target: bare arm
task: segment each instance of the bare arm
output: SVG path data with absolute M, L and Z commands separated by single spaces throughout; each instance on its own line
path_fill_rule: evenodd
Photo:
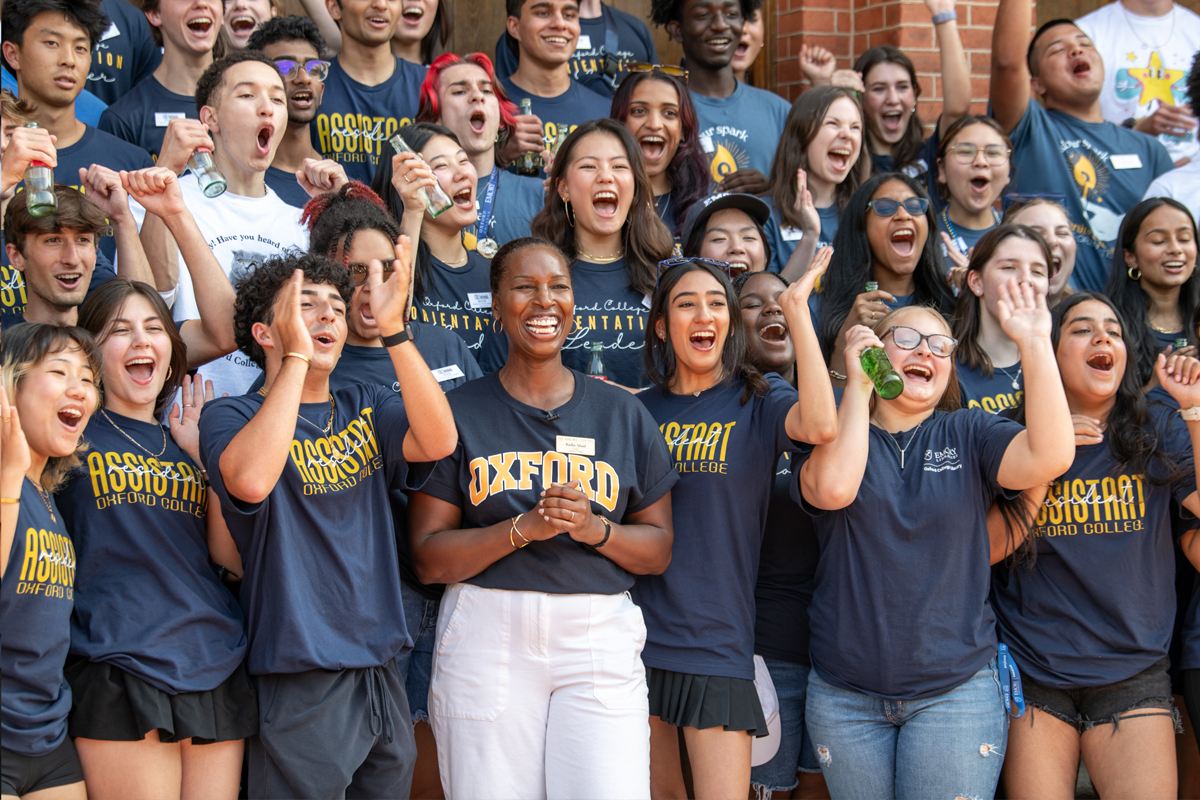
M 833 250 L 827 247 L 822 249 L 807 272 L 800 279 L 785 289 L 779 301 L 783 309 L 796 355 L 796 382 L 799 387 L 798 400 L 789 411 L 786 421 L 786 432 L 792 440 L 824 445 L 838 436 L 838 416 L 830 380 L 810 314 L 808 299 L 816 282 L 828 266 Z
M 812 262 L 820 235 L 820 218 L 811 194 L 807 187 L 807 177 L 804 169 L 797 169 L 797 196 L 794 209 L 801 219 L 802 238 L 781 271 L 781 276 L 790 283 L 794 283 L 804 275 Z
M 943 109 L 938 133 L 942 136 L 950 125 L 969 112 L 971 100 L 971 87 L 967 57 L 964 51 L 956 20 L 950 20 L 934 26 L 938 42 L 943 82 Z M 931 15 L 955 10 L 955 0 L 925 0 Z
M 20 499 L 26 472 L 31 466 L 31 454 L 23 433 L 15 404 L 11 405 L 4 389 L 0 384 L 0 497 L 7 499 Z M 8 563 L 15 537 L 20 507 L 18 503 L 0 503 L 0 576 Z
M 1007 132 L 1011 133 L 1025 114 L 1030 98 L 1030 76 L 1026 61 L 1026 52 L 1030 39 L 1030 27 L 1032 16 L 1031 0 L 1000 0 L 992 40 L 990 95 L 993 116 Z
M 80 183 L 85 188 L 88 198 L 98 205 L 112 224 L 117 253 L 117 277 L 133 281 L 139 281 L 153 285 L 154 278 L 146 254 L 143 249 L 136 222 L 129 208 L 129 197 L 123 185 L 119 174 L 98 164 L 94 164 L 88 169 L 79 168 Z
M 342 45 L 342 38 L 340 28 L 332 18 L 326 6 L 326 0 L 299 0 L 305 12 L 316 24 L 320 33 L 326 44 L 327 52 L 319 55 L 323 57 L 332 57 L 340 52 Z M 335 0 L 327 0 L 331 2 Z
M 1019 504 L 1016 516 L 1021 519 L 1014 521 L 1011 542 L 1009 538 L 1008 526 L 998 503 L 994 503 L 987 513 L 987 525 L 990 547 L 990 564 L 995 565 L 1007 558 L 1021 546 L 1028 536 L 1030 525 L 1045 497 L 1048 490 L 1043 486 L 1038 486 L 1024 492 L 1017 498 Z

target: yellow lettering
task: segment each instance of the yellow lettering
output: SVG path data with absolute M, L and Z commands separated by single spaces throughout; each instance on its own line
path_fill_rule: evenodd
M 108 485 L 103 462 L 103 457 L 98 452 L 92 452 L 88 454 L 87 461 L 90 477 L 92 482 L 94 497 L 98 498 L 103 495 L 109 493 Z

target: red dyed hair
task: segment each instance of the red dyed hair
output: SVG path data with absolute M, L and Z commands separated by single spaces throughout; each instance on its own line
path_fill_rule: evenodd
M 369 187 L 361 182 L 350 180 L 340 191 L 324 193 L 311 198 L 303 208 L 301 220 L 302 224 L 306 225 L 310 234 L 322 215 L 332 205 L 343 200 L 363 200 L 371 203 L 386 211 L 387 207 L 379 196 Z
M 511 132 L 515 127 L 515 116 L 520 110 L 508 97 L 503 87 L 495 74 L 493 65 L 489 57 L 483 53 L 475 52 L 464 57 L 451 53 L 446 53 L 437 57 L 428 68 L 427 75 L 420 88 L 419 109 L 415 121 L 436 123 L 440 115 L 439 83 L 442 71 L 453 66 L 470 63 L 478 66 L 485 72 L 492 84 L 493 91 L 498 100 L 501 118 L 501 129 Z

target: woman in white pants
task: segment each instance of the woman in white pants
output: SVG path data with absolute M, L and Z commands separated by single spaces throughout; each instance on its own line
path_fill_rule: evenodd
M 508 337 L 508 361 L 499 371 L 463 385 L 448 394 L 461 438 L 455 453 L 438 464 L 432 477 L 410 501 L 410 535 L 416 568 L 423 583 L 449 583 L 440 609 L 429 708 L 447 798 L 649 798 L 649 736 L 647 687 L 640 655 L 647 634 L 641 612 L 628 595 L 636 574 L 660 574 L 670 562 L 672 539 L 670 488 L 679 479 L 654 420 L 630 393 L 562 366 L 561 349 L 574 324 L 574 302 L 567 258 L 551 243 L 526 237 L 502 246 L 490 265 L 493 313 Z M 613 180 L 617 197 L 632 201 L 622 177 Z

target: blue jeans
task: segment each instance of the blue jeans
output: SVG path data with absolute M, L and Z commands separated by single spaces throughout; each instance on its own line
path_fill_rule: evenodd
M 942 696 L 912 701 L 887 701 L 830 685 L 814 669 L 810 676 L 807 704 L 807 725 L 832 798 L 862 798 L 868 800 L 943 798 L 993 798 L 996 789 L 1006 747 L 1008 717 L 1004 710 L 995 658 L 967 682 Z
M 820 768 L 813 745 L 807 733 L 805 722 L 805 705 L 811 667 L 805 665 L 764 656 L 778 698 L 780 722 L 780 744 L 775 756 L 764 764 L 752 768 L 751 783 L 757 787 L 762 787 L 772 792 L 790 791 L 798 785 L 797 771 L 819 772 Z
M 414 642 L 414 650 L 397 656 L 396 661 L 404 682 L 413 725 L 421 721 L 428 721 L 428 697 L 431 679 L 433 649 L 436 639 L 436 628 L 440 601 L 426 599 L 402 581 L 402 600 L 405 618 L 409 634 Z

